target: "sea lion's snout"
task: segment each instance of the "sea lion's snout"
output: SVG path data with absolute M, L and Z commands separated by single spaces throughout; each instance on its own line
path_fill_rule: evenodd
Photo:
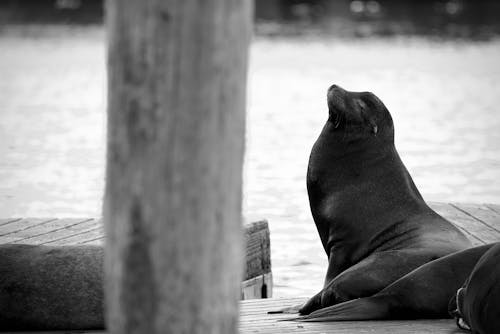
M 329 87 L 327 94 L 327 102 L 330 114 L 340 114 L 345 112 L 346 108 L 346 96 L 348 92 L 344 89 L 336 85 L 333 85 Z
M 335 115 L 339 116 L 349 114 L 349 118 L 353 118 L 362 121 L 362 114 L 368 110 L 368 106 L 364 100 L 367 94 L 372 94 L 370 93 L 361 93 L 348 91 L 336 85 L 333 85 L 329 87 L 327 94 L 327 102 L 329 110 L 330 115 Z
M 327 94 L 327 101 L 330 119 L 335 126 L 335 128 L 339 127 L 342 119 L 359 124 L 363 123 L 366 117 L 368 111 L 368 107 L 363 98 L 364 93 L 350 92 L 337 85 L 333 85 L 329 87 Z
M 344 116 L 348 107 L 347 103 L 346 103 L 348 92 L 344 89 L 336 85 L 333 85 L 329 87 L 327 94 L 327 101 L 329 112 L 329 118 L 334 125 L 334 128 L 338 128 L 340 124 L 342 119 L 346 119 Z

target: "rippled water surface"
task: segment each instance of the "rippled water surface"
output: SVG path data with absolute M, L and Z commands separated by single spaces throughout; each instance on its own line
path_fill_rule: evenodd
M 396 129 L 396 144 L 401 156 L 425 198 L 432 201 L 483 202 L 500 203 L 500 111 L 498 107 L 500 91 L 500 39 L 478 42 L 456 40 L 448 41 L 409 37 L 353 40 L 323 37 L 271 38 L 257 37 L 252 44 L 248 102 L 247 145 L 245 168 L 245 216 L 270 220 L 275 296 L 310 295 L 320 288 L 326 267 L 326 259 L 310 215 L 305 180 L 309 151 L 327 117 L 325 96 L 328 85 L 336 83 L 350 90 L 371 90 L 383 100 L 393 115 Z M 105 82 L 104 37 L 102 28 L 39 27 L 28 32 L 23 28 L 6 29 L 0 35 L 0 216 L 99 216 L 104 182 L 105 132 Z

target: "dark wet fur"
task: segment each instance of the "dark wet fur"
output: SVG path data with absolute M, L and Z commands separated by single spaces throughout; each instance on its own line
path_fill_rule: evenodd
M 300 309 L 300 314 L 308 314 L 316 310 L 353 299 L 370 296 L 383 289 L 409 272 L 432 260 L 470 247 L 471 243 L 455 226 L 437 214 L 426 204 L 394 147 L 394 125 L 390 113 L 379 98 L 368 92 L 349 92 L 333 84 L 328 90 L 327 97 L 329 117 L 311 151 L 307 175 L 307 187 L 312 215 L 329 261 L 324 287 Z
M 311 322 L 361 320 L 406 319 L 431 318 L 448 318 L 448 302 L 463 283 L 478 261 L 494 246 L 499 244 L 489 244 L 454 253 L 426 264 L 406 275 L 373 296 L 352 300 L 317 310 L 308 315 L 287 320 Z
M 25 330 L 53 330 L 104 329 L 103 260 L 103 248 L 98 246 L 42 246 L 15 244 L 0 245 L 0 331 Z

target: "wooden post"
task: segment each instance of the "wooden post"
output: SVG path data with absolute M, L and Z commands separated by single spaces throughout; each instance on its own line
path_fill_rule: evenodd
M 131 1 L 109 0 L 107 6 L 107 21 L 109 34 L 108 69 L 108 148 L 104 216 L 107 236 L 106 263 L 107 328 L 112 333 L 236 333 L 242 267 L 241 203 L 247 57 L 251 28 L 252 8 L 250 0 L 143 0 Z

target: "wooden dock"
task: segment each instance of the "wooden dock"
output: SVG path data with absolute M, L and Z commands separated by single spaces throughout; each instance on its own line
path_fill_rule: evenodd
M 459 331 L 454 332 L 455 326 L 454 320 L 450 319 L 428 320 L 394 321 L 354 321 L 305 323 L 288 321 L 280 321 L 285 319 L 294 317 L 297 315 L 289 314 L 266 314 L 270 310 L 275 310 L 292 305 L 304 302 L 307 298 L 277 298 L 273 299 L 258 299 L 243 301 L 241 303 L 240 316 L 240 334 L 266 334 L 289 333 L 340 334 L 358 334 L 362 333 L 381 334 L 399 334 L 408 333 L 412 334 L 421 333 L 432 334 L 442 333 L 450 334 L 454 333 L 459 334 Z
M 333 333 L 337 334 L 348 333 L 459 333 L 452 319 L 434 320 L 386 321 L 348 321 L 332 323 L 306 323 L 279 321 L 294 316 L 285 314 L 267 314 L 268 311 L 304 302 L 308 296 L 303 296 L 296 298 L 286 298 L 242 300 L 240 314 L 240 333 L 259 333 L 263 334 L 280 333 Z M 27 218 L 0 219 L 0 243 L 22 243 L 55 245 L 76 244 L 100 244 L 105 239 L 101 220 L 88 218 L 83 219 Z M 246 275 L 242 284 L 242 299 L 271 296 L 272 292 L 272 283 L 268 227 L 266 221 L 258 221 L 246 225 Z M 431 203 L 431 207 L 462 230 L 474 245 L 496 242 L 500 241 L 500 205 L 483 204 Z M 106 333 L 101 331 L 91 333 Z

